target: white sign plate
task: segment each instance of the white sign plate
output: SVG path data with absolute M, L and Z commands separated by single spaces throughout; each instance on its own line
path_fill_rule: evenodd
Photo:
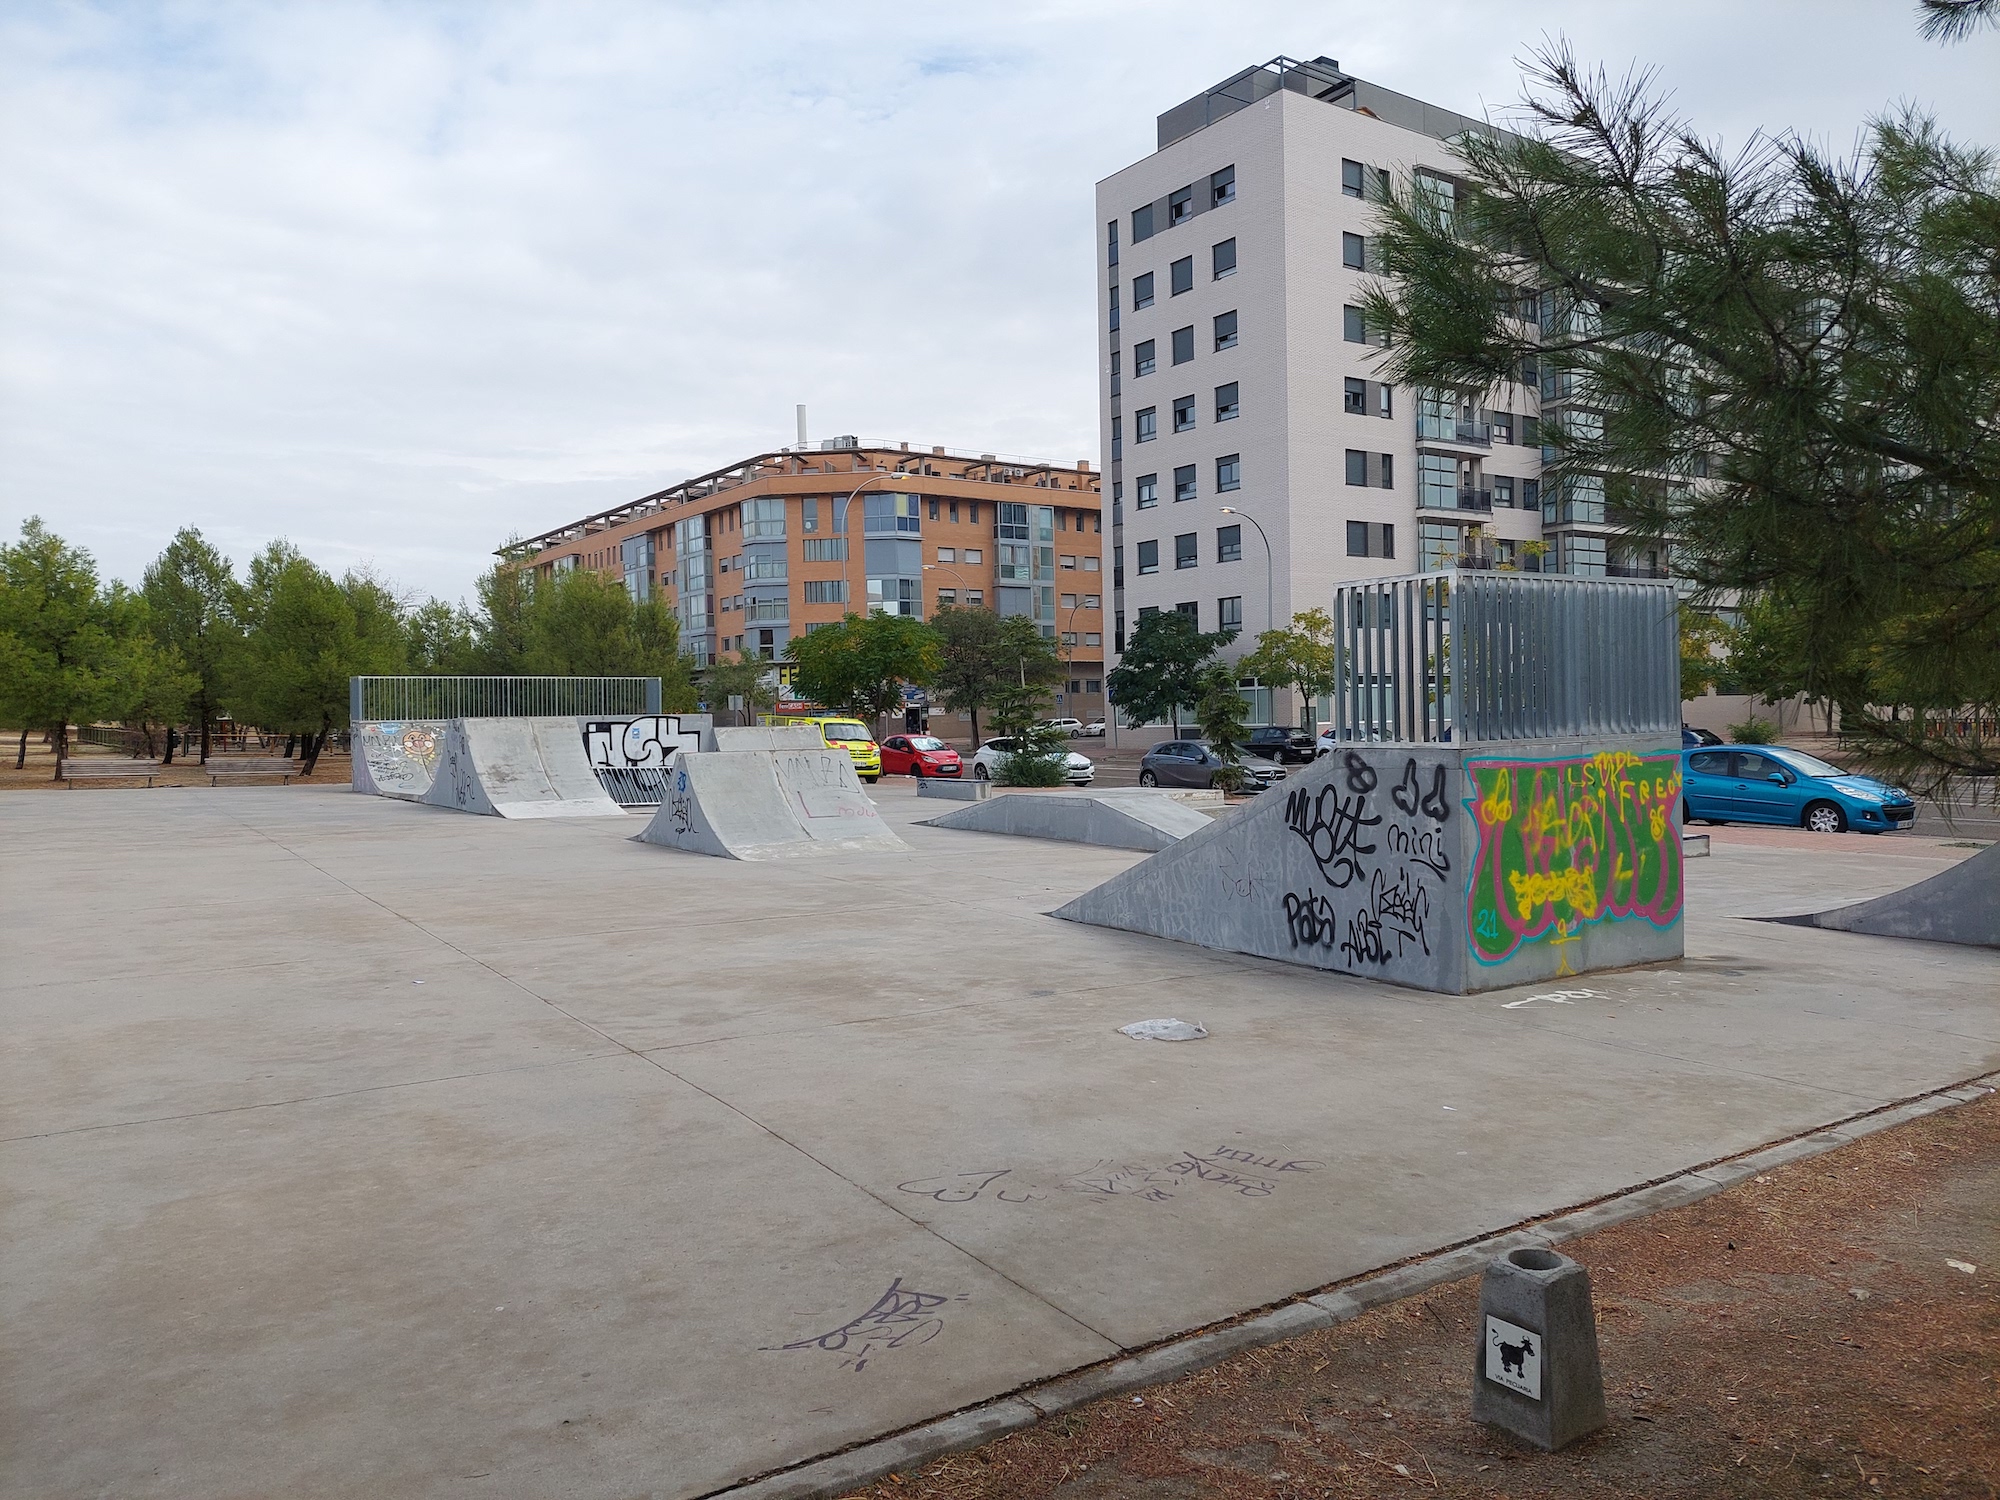
M 1485 1319 L 1485 1349 L 1484 1374 L 1488 1380 L 1536 1400 L 1541 1398 L 1543 1349 L 1541 1335 L 1489 1315 Z

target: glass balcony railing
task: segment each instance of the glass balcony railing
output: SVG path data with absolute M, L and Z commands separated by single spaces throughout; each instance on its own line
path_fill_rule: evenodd
M 1454 491 L 1418 490 L 1418 510 L 1435 510 L 1489 513 L 1494 509 L 1491 489 L 1480 490 L 1468 489 Z
M 1485 447 L 1491 445 L 1491 424 L 1479 420 L 1419 411 L 1416 418 L 1418 441 L 1445 442 Z

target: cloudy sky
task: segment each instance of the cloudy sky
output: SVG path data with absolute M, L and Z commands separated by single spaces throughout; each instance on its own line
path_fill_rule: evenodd
M 1047 5 L 781 0 L 164 4 L 0 0 L 0 529 L 35 513 L 132 582 L 180 524 L 195 524 L 239 561 L 282 534 L 334 571 L 365 564 L 409 590 L 462 596 L 497 545 L 793 439 L 793 404 L 808 404 L 814 438 L 837 433 L 1063 459 L 1094 456 L 1092 183 L 1152 149 L 1155 114 L 1244 66 L 1281 54 L 1336 57 L 1350 72 L 1468 113 L 1505 110 L 1520 94 L 1515 59 L 1544 35 L 1567 34 L 1586 58 L 1657 66 L 1684 114 L 1733 144 L 1758 128 L 1792 128 L 1844 147 L 1871 113 L 1902 100 L 1926 106 L 1958 137 L 2000 144 L 2000 35 L 1945 48 L 1921 41 L 1907 0 L 1515 0 L 1509 4 L 1078 0 Z

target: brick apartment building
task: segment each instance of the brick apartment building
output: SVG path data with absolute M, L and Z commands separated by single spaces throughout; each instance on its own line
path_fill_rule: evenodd
M 1104 536 L 1099 478 L 1087 460 L 1068 465 L 841 438 L 756 456 L 530 538 L 525 563 L 545 574 L 585 567 L 619 580 L 638 599 L 663 594 L 678 614 L 683 647 L 702 665 L 741 650 L 780 661 L 791 637 L 866 608 L 926 619 L 944 604 L 978 606 L 1032 618 L 1056 645 L 1068 668 L 1057 688 L 1056 713 L 1089 721 L 1104 714 Z M 966 719 L 935 709 L 927 717 L 931 731 L 960 739 L 970 732 Z

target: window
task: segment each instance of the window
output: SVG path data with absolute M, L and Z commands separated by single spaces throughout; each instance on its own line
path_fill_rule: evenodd
M 1177 225 L 1192 215 L 1192 186 L 1186 186 L 1168 194 L 1168 227 Z
M 1159 569 L 1158 549 L 1159 545 L 1157 541 L 1142 541 L 1137 544 L 1137 571 L 1141 576 L 1156 574 Z
M 1521 493 L 1520 508 L 1527 510 L 1536 510 L 1540 509 L 1539 481 L 1535 479 L 1522 479 L 1521 484 Z
M 955 498 L 949 501 L 948 514 L 950 523 L 958 523 L 960 519 L 959 508 L 959 503 Z
M 967 606 L 976 608 L 983 606 L 983 591 L 977 589 L 967 590 Z
M 1109 331 L 1116 332 L 1120 330 L 1120 312 L 1119 287 L 1114 282 L 1109 289 L 1108 326 Z
M 1216 316 L 1213 321 L 1214 347 L 1216 352 L 1236 347 L 1238 342 L 1238 313 L 1233 310 Z
M 1135 344 L 1133 348 L 1135 378 L 1143 377 L 1154 373 L 1156 365 L 1156 342 L 1150 339 Z
M 1242 596 L 1229 596 L 1218 599 L 1218 629 L 1223 630 L 1240 631 L 1242 627 Z
M 1236 241 L 1233 237 L 1212 246 L 1212 274 L 1214 279 L 1220 279 L 1234 273 L 1237 268 L 1237 250 Z
M 1342 190 L 1343 194 L 1352 198 L 1361 199 L 1365 197 L 1365 168 L 1360 162 L 1344 159 L 1341 164 Z
M 1456 565 L 1461 543 L 1459 528 L 1449 524 L 1433 522 L 1420 522 L 1418 528 L 1418 566 L 1421 571 L 1436 571 Z
M 1157 474 L 1147 474 L 1139 477 L 1136 482 L 1136 508 L 1141 509 L 1151 508 L 1157 504 Z
M 1193 258 L 1189 256 L 1170 263 L 1170 295 L 1178 295 L 1191 291 L 1194 281 Z
M 1075 570 L 1077 565 L 1076 555 L 1060 555 L 1059 560 L 1059 568 L 1063 570 Z
M 1210 175 L 1209 182 L 1211 209 L 1235 200 L 1235 177 L 1233 164 Z
M 1078 597 L 1074 594 L 1061 594 L 1059 600 L 1059 606 L 1065 609 L 1072 609 L 1078 607 Z
M 1174 612 L 1187 618 L 1199 628 L 1199 611 L 1198 602 L 1188 601 L 1175 604 Z
M 936 498 L 932 498 L 927 501 L 928 511 L 928 518 L 932 521 L 940 520 L 941 501 Z
M 747 537 L 763 539 L 781 539 L 785 537 L 784 501 L 781 496 L 743 501 L 740 510 L 743 532 Z
M 1120 416 L 1114 415 L 1111 419 L 1110 429 L 1111 433 L 1111 457 L 1115 462 L 1122 457 L 1122 420 Z M 977 519 L 975 505 L 974 522 Z
M 1394 454 L 1380 454 L 1379 477 L 1379 484 L 1382 489 L 1394 489 Z
M 1495 412 L 1490 414 L 1490 427 L 1492 440 L 1496 443 L 1512 444 L 1513 440 L 1514 419 L 1511 413 Z
M 1083 571 L 1096 572 L 1100 570 L 1100 558 L 1095 555 L 1084 555 L 1083 560 Z M 1097 528 L 1101 533 L 1101 527 Z
M 963 561 L 968 564 L 979 564 L 983 562 L 983 550 L 978 548 L 965 548 L 963 552 Z M 978 518 L 976 508 L 972 519 L 976 523 Z
M 819 525 L 819 500 L 815 497 L 807 497 L 801 500 L 802 514 L 802 530 L 806 533 L 817 532 Z
M 1346 484 L 1350 486 L 1365 487 L 1368 482 L 1368 453 L 1358 450 L 1345 450 L 1345 466 Z
M 1135 414 L 1135 439 L 1139 444 L 1153 441 L 1157 436 L 1157 408 L 1150 407 L 1141 410 Z
M 1190 501 L 1197 497 L 1197 466 L 1191 464 L 1177 467 L 1174 472 L 1174 498 L 1176 502 Z
M 1175 399 L 1173 406 L 1173 430 L 1177 433 L 1193 430 L 1196 424 L 1195 409 L 1195 397 L 1192 394 Z
M 953 588 L 938 588 L 936 592 L 937 603 L 941 606 L 952 606 L 957 604 L 957 590 Z
M 955 548 L 947 547 L 939 547 L 936 551 L 936 560 L 940 563 L 955 563 L 957 559 L 957 552 Z
M 1107 266 L 1116 267 L 1119 262 L 1119 252 L 1118 221 L 1114 220 L 1107 223 Z
M 1367 394 L 1367 381 L 1355 378 L 1344 378 L 1343 410 L 1349 414 L 1366 415 L 1368 411 Z
M 1237 524 L 1217 528 L 1217 562 L 1222 563 L 1240 561 L 1242 556 L 1241 525 Z
M 1385 383 L 1378 387 L 1379 401 L 1379 408 L 1378 415 L 1385 419 L 1393 417 L 1393 386 Z
M 1351 269 L 1362 270 L 1366 269 L 1366 243 L 1363 236 L 1345 231 L 1342 235 L 1342 262 L 1344 266 Z
M 1364 313 L 1360 307 L 1346 304 L 1343 308 L 1343 337 L 1346 342 L 1359 343 L 1368 343 L 1368 337 Z
M 1497 507 L 1513 508 L 1514 504 L 1514 481 L 1511 477 L 1501 476 L 1491 476 L 1489 481 L 1493 503 Z
M 1240 489 L 1241 464 L 1240 455 L 1232 454 L 1217 458 L 1217 479 L 1216 488 L 1219 493 L 1233 491 Z
M 1538 417 L 1524 415 L 1520 419 L 1521 436 L 1520 441 L 1523 446 L 1536 447 L 1541 446 L 1541 423 Z
M 1348 555 L 1354 557 L 1376 557 L 1390 559 L 1394 558 L 1394 525 L 1350 520 L 1347 524 Z
M 1125 582 L 1124 559 L 1124 546 L 1114 544 L 1113 552 L 1114 570 L 1113 579 L 1115 587 L 1122 588 Z
M 844 580 L 806 580 L 803 585 L 803 599 L 806 604 L 841 604 L 848 601 L 848 583 Z
M 1192 361 L 1194 357 L 1194 328 L 1190 326 L 1176 330 L 1171 334 L 1172 364 L 1179 365 Z
M 1132 305 L 1135 311 L 1151 306 L 1154 302 L 1154 273 L 1148 272 L 1135 277 L 1132 283 Z
M 1215 421 L 1220 422 L 1235 419 L 1239 414 L 1239 406 L 1238 397 L 1239 387 L 1237 382 L 1231 382 L 1215 388 L 1214 394 L 1215 404 Z
M 1097 610 L 1101 608 L 1101 596 L 1096 594 L 1087 594 L 1082 596 L 1082 608 L 1089 610 Z
M 1177 570 L 1193 568 L 1198 565 L 1198 536 L 1194 532 L 1175 536 L 1175 564 Z
M 806 538 L 803 543 L 803 560 L 809 562 L 843 562 L 847 560 L 847 539 L 843 537 L 827 538 Z
M 1125 616 L 1123 611 L 1114 611 L 1114 649 L 1122 653 L 1125 648 Z
M 869 493 L 862 495 L 864 534 L 870 536 L 884 536 L 900 534 L 914 534 L 920 531 L 917 495 L 904 493 Z
M 1132 234 L 1131 239 L 1135 245 L 1151 237 L 1154 233 L 1153 220 L 1153 206 L 1149 204 L 1133 211 L 1131 215 Z

